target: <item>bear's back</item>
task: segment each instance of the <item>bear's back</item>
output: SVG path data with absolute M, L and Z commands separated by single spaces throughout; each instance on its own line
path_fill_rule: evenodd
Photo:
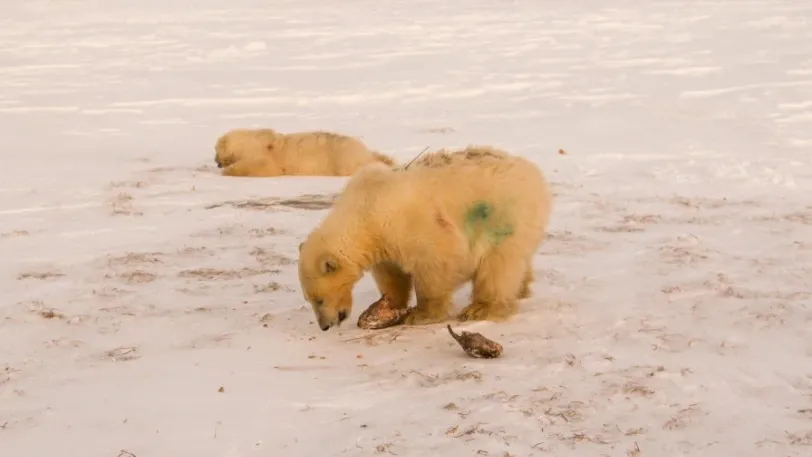
M 411 205 L 436 205 L 447 211 L 452 219 L 459 220 L 474 205 L 484 202 L 497 208 L 508 205 L 518 212 L 526 211 L 534 214 L 540 205 L 545 207 L 549 198 L 549 192 L 546 180 L 540 168 L 532 162 L 520 156 L 511 155 L 499 149 L 485 146 L 470 146 L 463 149 L 453 151 L 441 150 L 419 158 L 407 167 L 399 167 L 399 171 L 393 172 L 401 175 L 406 184 L 402 185 L 402 190 L 417 197 L 412 199 Z

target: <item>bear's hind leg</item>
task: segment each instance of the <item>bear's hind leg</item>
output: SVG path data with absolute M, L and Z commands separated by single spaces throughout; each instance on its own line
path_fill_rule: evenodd
M 458 320 L 463 321 L 488 320 L 498 321 L 506 319 L 515 313 L 518 305 L 517 301 L 521 294 L 529 293 L 529 284 L 528 277 L 532 278 L 532 272 L 528 267 L 528 263 L 504 245 L 486 256 L 482 261 L 473 278 L 472 303 L 459 313 Z
M 407 308 L 412 287 L 412 280 L 411 275 L 407 274 L 396 264 L 389 262 L 382 262 L 372 267 L 371 272 L 374 279 L 381 294 L 386 294 L 391 299 L 391 303 L 394 308 Z

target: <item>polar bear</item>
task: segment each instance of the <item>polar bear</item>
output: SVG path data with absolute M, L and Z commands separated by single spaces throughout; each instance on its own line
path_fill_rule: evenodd
M 218 138 L 215 145 L 215 161 L 224 176 L 257 177 L 270 177 L 288 175 L 311 176 L 350 176 L 359 168 L 370 163 L 380 162 L 388 166 L 396 165 L 393 158 L 369 149 L 358 138 L 325 131 L 313 131 L 284 134 L 269 128 L 260 129 L 232 129 Z
M 473 283 L 471 303 L 458 314 L 458 320 L 504 320 L 516 312 L 519 299 L 529 297 L 532 280 L 532 258 L 545 238 L 553 203 L 552 194 L 544 175 L 538 166 L 523 157 L 510 155 L 496 148 L 471 146 L 457 151 L 440 150 L 420 158 L 407 166 L 391 167 L 375 164 L 362 169 L 349 179 L 326 217 L 299 246 L 298 274 L 304 298 L 311 304 L 321 330 L 326 331 L 349 317 L 352 309 L 352 288 L 370 270 L 380 292 L 389 296 L 394 307 L 403 308 L 407 306 L 413 285 L 417 303 L 403 323 L 407 325 L 423 325 L 445 321 L 452 306 L 452 294 L 469 280 Z

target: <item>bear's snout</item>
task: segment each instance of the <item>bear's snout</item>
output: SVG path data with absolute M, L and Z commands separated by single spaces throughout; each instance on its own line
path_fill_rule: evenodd
M 317 314 L 318 325 L 321 330 L 326 332 L 336 324 L 335 317 L 330 318 L 320 313 Z
M 318 315 L 318 323 L 321 330 L 326 332 L 327 331 L 334 326 L 340 324 L 347 319 L 348 315 L 348 311 L 341 310 L 332 318 L 327 317 L 323 315 Z

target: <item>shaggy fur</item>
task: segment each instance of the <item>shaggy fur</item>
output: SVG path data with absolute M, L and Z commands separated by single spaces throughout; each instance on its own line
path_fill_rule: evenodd
M 458 314 L 458 320 L 503 320 L 516 313 L 518 299 L 529 297 L 533 278 L 531 260 L 545 237 L 552 206 L 552 196 L 545 178 L 538 166 L 526 159 L 489 147 L 469 147 L 458 151 L 440 151 L 421 157 L 406 168 L 374 165 L 362 169 L 349 180 L 324 221 L 313 230 L 299 248 L 299 277 L 304 297 L 312 306 L 321 329 L 325 331 L 349 317 L 352 309 L 352 289 L 366 271 L 371 271 L 380 292 L 390 296 L 395 307 L 407 307 L 413 286 L 418 302 L 404 323 L 414 325 L 436 323 L 448 319 L 453 292 L 469 281 L 474 282 L 471 303 Z
M 349 176 L 362 167 L 371 163 L 381 163 L 391 167 L 397 164 L 389 157 L 369 149 L 357 138 L 329 132 L 317 131 L 285 134 L 267 128 L 265 129 L 238 129 L 232 130 L 219 137 L 215 145 L 215 161 L 224 176 L 259 177 L 270 177 L 288 175 L 313 176 Z

